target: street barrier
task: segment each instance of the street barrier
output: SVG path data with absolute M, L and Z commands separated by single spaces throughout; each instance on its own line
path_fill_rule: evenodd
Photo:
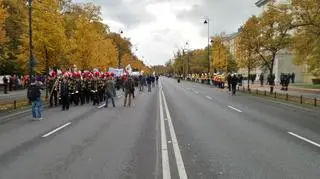
M 306 97 L 302 95 L 299 96 L 291 95 L 288 93 L 282 92 L 284 93 L 275 92 L 271 93 L 266 91 L 267 90 L 262 90 L 256 89 L 252 94 L 252 90 L 249 88 L 248 90 L 244 85 L 241 89 L 238 85 L 238 91 L 243 92 L 244 92 L 255 95 L 269 97 L 273 98 L 277 100 L 282 100 L 300 104 L 305 105 L 317 107 L 319 107 L 319 103 L 320 99 L 315 97 L 314 98 L 308 97 Z M 206 84 L 204 85 L 209 85 L 208 83 L 204 83 L 204 81 L 191 80 L 192 82 Z M 211 85 L 209 86 L 214 86 L 212 85 Z
M 300 96 L 290 95 L 289 93 L 283 92 L 284 93 L 278 92 L 273 92 L 273 94 L 264 90 L 262 90 L 256 89 L 256 93 L 251 93 L 251 92 L 250 88 L 249 90 L 244 87 L 243 87 L 241 91 L 242 92 L 243 92 L 255 95 L 260 95 L 262 96 L 274 98 L 274 99 L 279 100 L 290 101 L 288 102 L 298 103 L 303 105 L 307 105 L 316 107 L 320 106 L 318 105 L 320 100 L 320 99 L 315 97 L 314 98 L 301 95 Z

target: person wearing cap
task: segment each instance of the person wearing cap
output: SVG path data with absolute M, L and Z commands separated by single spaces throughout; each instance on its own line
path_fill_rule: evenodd
M 50 73 L 47 80 L 48 80 L 48 89 L 50 93 L 49 92 L 50 97 L 49 95 L 49 102 L 51 108 L 53 105 L 53 100 L 56 107 L 57 105 L 58 100 L 57 97 L 58 88 L 56 81 L 56 74 L 54 71 Z
M 41 91 L 39 90 L 43 90 L 45 89 L 43 83 L 40 81 L 36 81 L 36 79 L 34 78 L 31 79 L 31 84 L 29 85 L 28 90 L 27 96 L 30 101 L 31 101 L 32 107 L 32 112 L 33 120 L 43 120 L 42 115 L 42 108 Z M 37 113 L 36 110 L 36 106 L 37 108 Z
M 68 81 L 67 76 L 63 76 L 63 77 L 60 88 L 60 94 L 61 98 L 62 108 L 63 112 L 65 110 L 69 110 L 69 85 Z

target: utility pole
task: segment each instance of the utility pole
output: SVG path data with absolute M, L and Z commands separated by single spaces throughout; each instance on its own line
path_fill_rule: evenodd
M 120 45 L 121 41 L 120 39 L 118 46 L 118 66 L 119 70 L 121 67 L 121 58 L 122 54 L 121 49 L 122 51 L 121 47 L 121 43 Z M 120 30 L 120 37 L 121 39 L 121 34 L 123 34 L 123 30 Z
M 210 24 L 209 23 L 210 19 L 208 17 L 204 22 L 204 24 L 207 24 L 208 28 L 208 50 L 207 48 L 208 56 L 208 73 L 210 73 Z

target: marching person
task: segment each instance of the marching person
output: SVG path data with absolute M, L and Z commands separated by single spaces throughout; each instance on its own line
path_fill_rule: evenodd
M 129 77 L 124 83 L 124 90 L 125 94 L 124 103 L 124 107 L 126 107 L 127 99 L 128 95 L 129 97 L 128 105 L 131 106 L 131 96 L 133 95 L 134 89 L 134 83 L 131 77 Z
M 28 90 L 27 96 L 30 101 L 31 101 L 32 107 L 32 112 L 33 120 L 43 120 L 42 115 L 42 108 L 41 91 L 39 90 L 43 90 L 45 89 L 43 84 L 41 83 L 43 82 L 38 81 L 34 78 L 31 79 L 31 84 L 29 85 Z M 36 110 L 36 106 L 37 108 L 37 113 Z
M 58 100 L 57 98 L 57 94 L 58 90 L 56 82 L 56 79 L 54 74 L 52 71 L 52 75 L 51 73 L 48 77 L 48 87 L 50 91 L 50 107 L 54 106 L 53 105 L 53 100 L 56 107 L 57 105 Z
M 61 81 L 60 92 L 61 98 L 62 108 L 63 112 L 65 110 L 69 110 L 69 86 L 68 82 L 67 77 L 64 76 L 62 82 Z
M 114 97 L 116 97 L 115 82 L 113 81 L 113 77 L 111 75 L 107 75 L 107 80 L 105 84 L 105 89 L 106 101 L 105 108 L 109 107 L 108 106 L 109 100 L 110 98 L 111 100 L 113 107 L 115 107 Z
M 91 87 L 92 95 L 93 105 L 98 105 L 100 101 L 99 99 L 98 88 L 98 74 L 95 74 L 95 78 L 94 76 Z

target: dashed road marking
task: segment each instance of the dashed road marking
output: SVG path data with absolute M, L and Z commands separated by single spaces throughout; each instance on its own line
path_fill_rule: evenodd
M 320 144 L 317 143 L 313 141 L 299 135 L 292 132 L 288 132 L 289 134 L 304 141 L 314 145 L 320 148 Z
M 42 137 L 44 138 L 49 136 L 53 134 L 66 127 L 70 125 L 72 123 L 70 122 L 67 123 L 55 129 L 50 132 L 48 132 L 48 133 L 43 135 Z
M 207 99 L 212 100 L 212 97 L 208 96 L 206 96 Z
M 230 106 L 228 106 L 228 108 L 232 109 L 240 113 L 242 112 L 242 111 L 234 107 Z

